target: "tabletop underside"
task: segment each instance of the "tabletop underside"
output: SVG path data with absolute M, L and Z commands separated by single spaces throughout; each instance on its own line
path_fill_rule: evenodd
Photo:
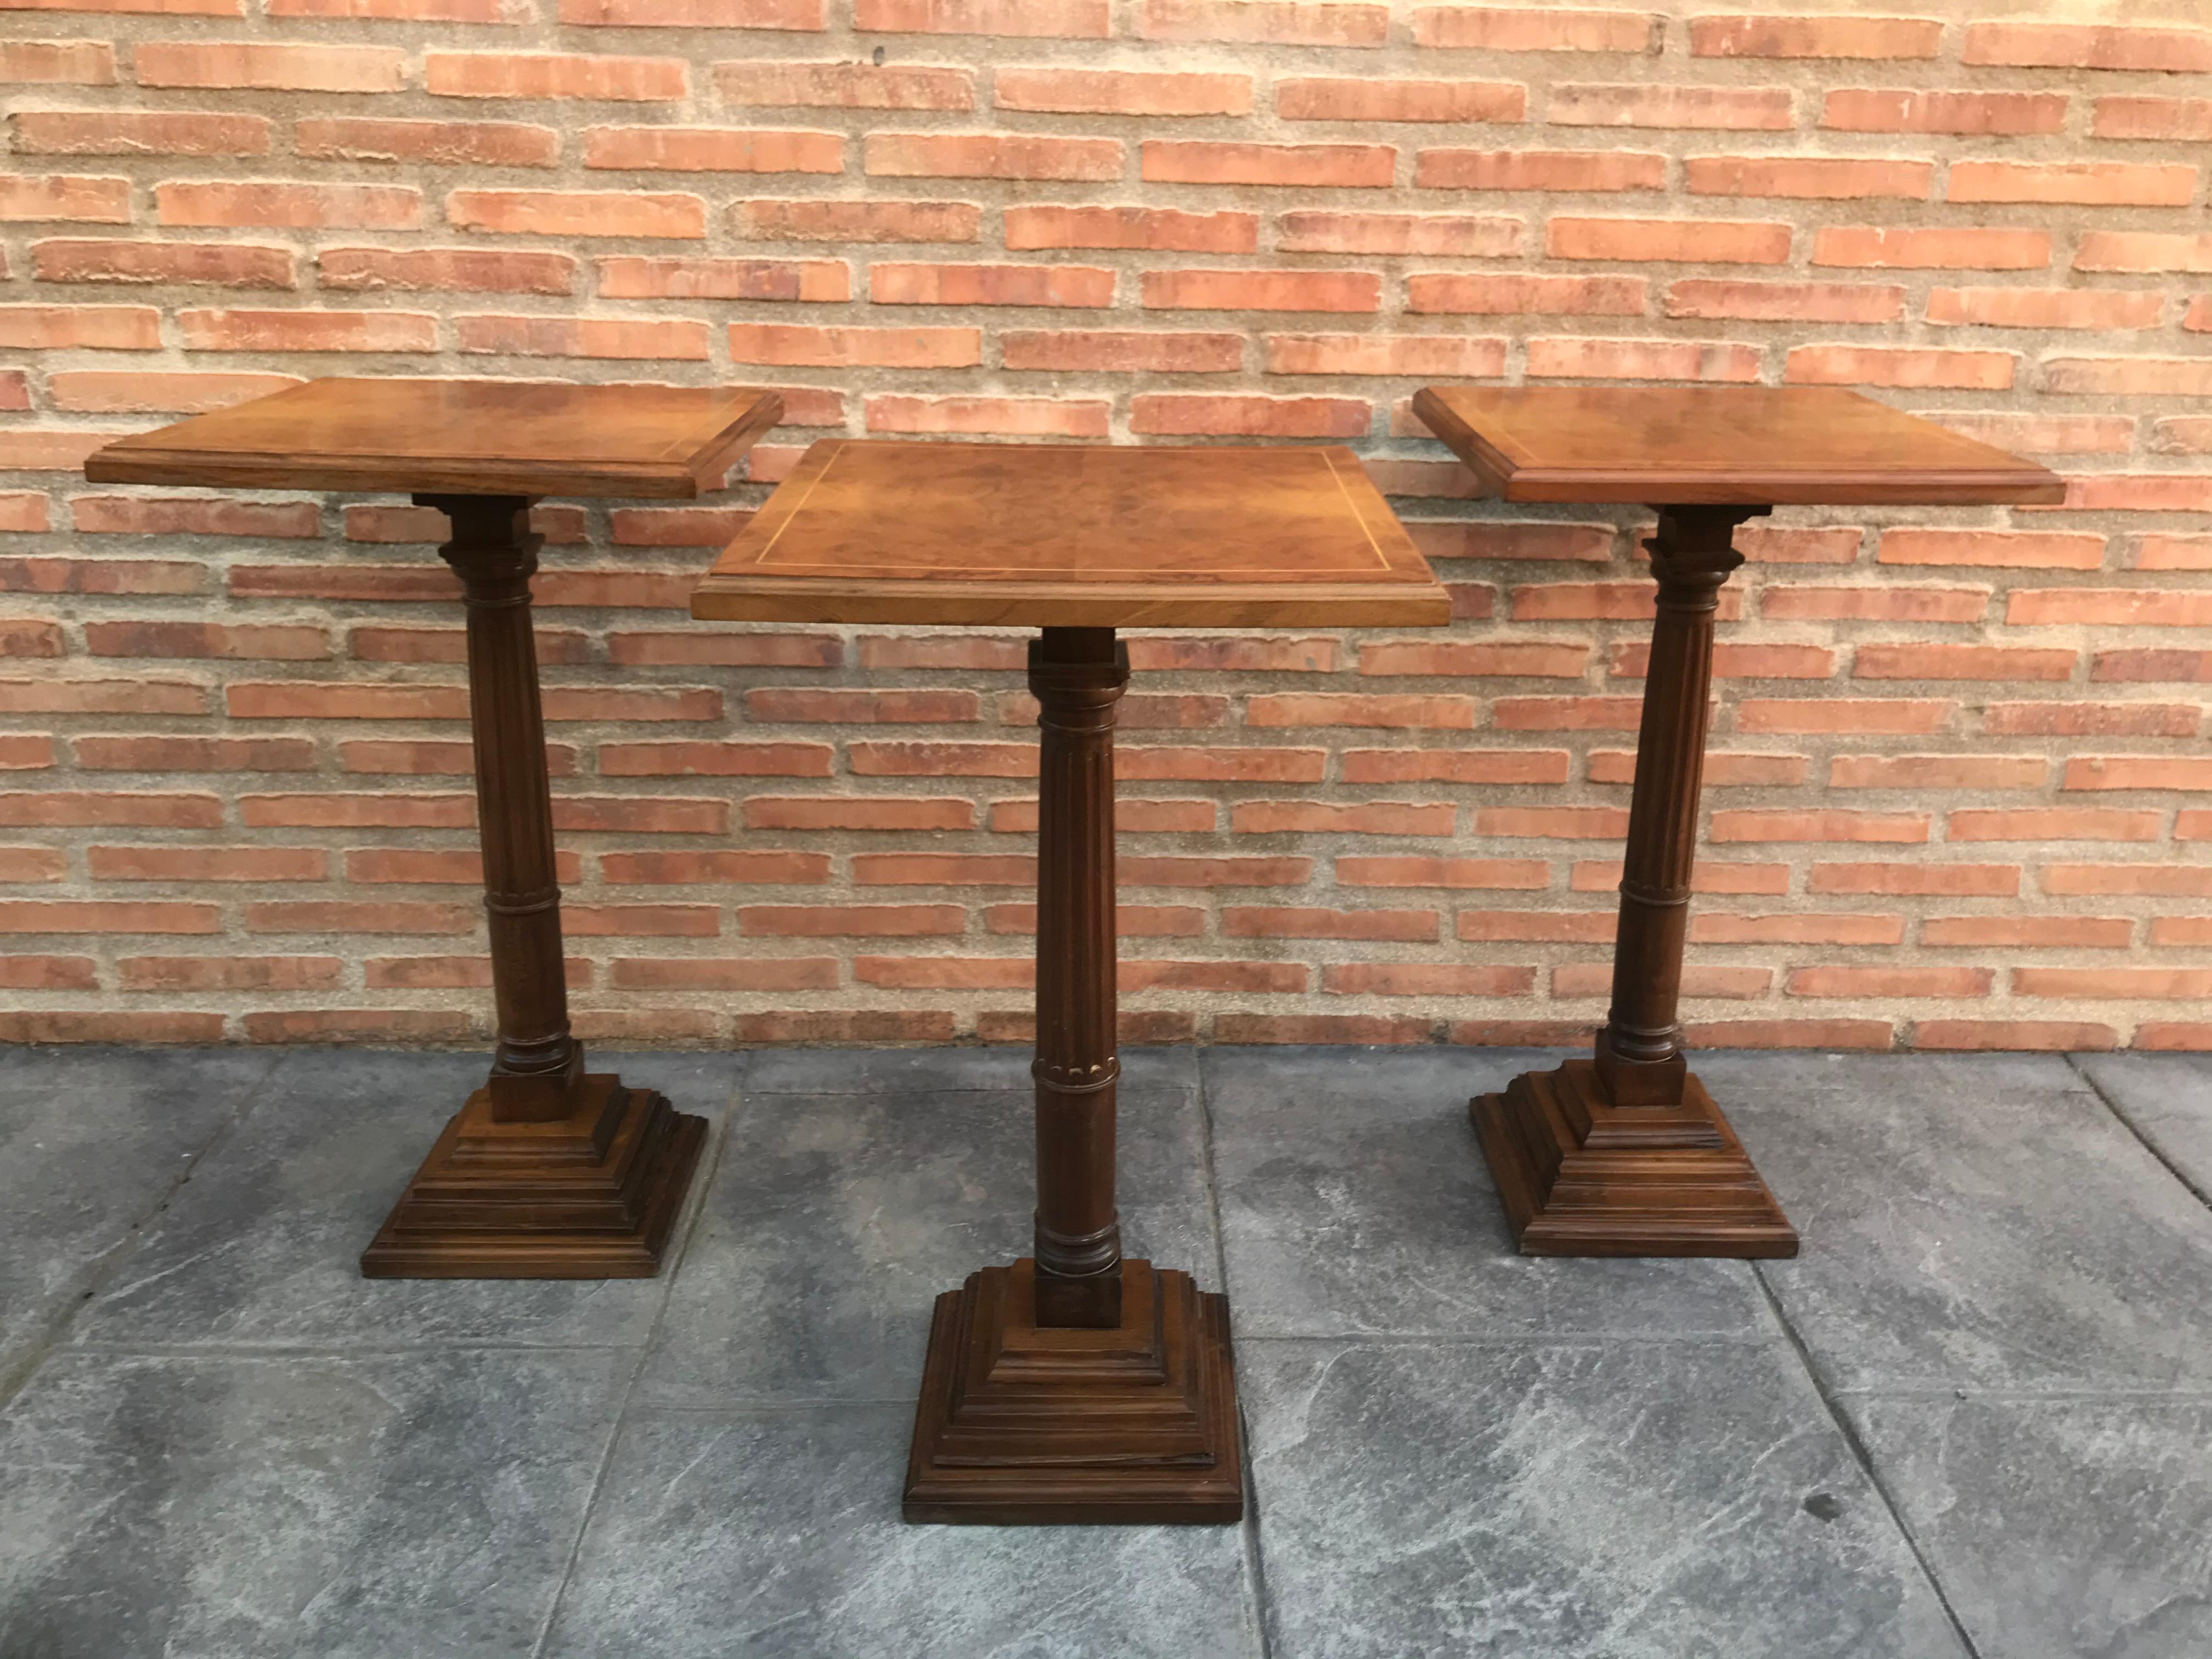
M 693 615 L 716 619 L 1090 626 L 1440 625 L 1449 618 L 1449 599 L 1353 455 L 1344 447 L 1153 447 L 915 443 L 829 440 L 814 445 L 694 593 Z

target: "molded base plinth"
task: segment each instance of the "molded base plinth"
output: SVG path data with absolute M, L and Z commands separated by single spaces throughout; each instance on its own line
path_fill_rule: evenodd
M 1123 1261 L 1122 1317 L 1118 1328 L 1084 1328 L 1035 1325 L 1035 1262 L 1024 1257 L 1007 1267 L 987 1267 L 937 1300 L 908 1468 L 902 1513 L 908 1521 L 996 1524 L 1237 1522 L 1243 1513 L 1241 1443 L 1225 1297 L 1198 1291 L 1189 1274 Z
M 489 1088 L 478 1089 L 447 1126 L 361 1260 L 365 1277 L 590 1279 L 654 1276 L 705 1140 L 706 1119 L 675 1112 L 663 1095 L 625 1087 L 611 1073 L 582 1077 L 574 1108 L 563 1119 L 505 1124 L 492 1120 Z
M 1798 1237 L 1743 1151 L 1733 1131 L 1695 1074 L 1686 1076 L 1679 1105 L 1623 1107 L 1611 1104 L 1593 1062 L 1572 1060 L 1554 1072 L 1522 1074 L 1504 1092 L 1471 1099 L 1468 1109 L 1522 1254 L 1603 1256 L 1792 1257 L 1798 1253 Z

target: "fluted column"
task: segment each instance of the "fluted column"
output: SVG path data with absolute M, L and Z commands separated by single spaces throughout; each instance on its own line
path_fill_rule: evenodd
M 440 550 L 464 582 L 475 772 L 498 1039 L 489 1085 L 494 1121 L 544 1121 L 565 1116 L 582 1068 L 582 1049 L 569 1031 L 550 790 L 532 617 L 531 583 L 543 538 L 527 529 L 528 497 L 418 495 L 416 500 L 447 514 L 454 535 Z
M 1112 1328 L 1121 1322 L 1121 1243 L 1115 1197 L 1116 1028 L 1113 726 L 1128 671 L 1126 653 L 1109 628 L 1047 628 L 1029 647 L 1029 683 L 1038 701 L 1041 748 L 1036 999 L 1036 1111 L 1038 1201 L 1034 1221 L 1038 1325 Z
M 1596 1068 L 1616 1106 L 1680 1104 L 1685 1075 L 1678 1011 L 1711 690 L 1714 624 L 1719 591 L 1743 559 L 1730 545 L 1734 526 L 1762 508 L 1675 506 L 1661 509 L 1656 534 L 1645 544 L 1658 586 L 1656 611 L 1644 696 L 1620 897 L 1611 1009 L 1595 1044 Z

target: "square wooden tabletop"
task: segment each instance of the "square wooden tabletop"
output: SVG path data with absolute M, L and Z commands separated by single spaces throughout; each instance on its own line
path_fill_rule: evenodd
M 87 460 L 86 475 L 92 482 L 244 485 L 292 489 L 576 496 L 691 497 L 720 487 L 726 470 L 781 417 L 781 400 L 773 392 L 739 388 L 574 384 L 480 380 L 331 378 L 313 381 L 106 446 Z
M 1840 387 L 1682 386 L 1679 387 L 1426 387 L 1413 400 L 1415 413 L 1479 476 L 1487 492 L 1510 501 L 1689 505 L 2056 503 L 2065 496 L 2063 481 L 2041 466 Z
M 694 592 L 693 616 L 719 619 L 1030 626 L 1442 625 L 1449 619 L 1449 599 L 1352 452 L 1343 447 L 1036 446 L 830 440 L 816 443 Z

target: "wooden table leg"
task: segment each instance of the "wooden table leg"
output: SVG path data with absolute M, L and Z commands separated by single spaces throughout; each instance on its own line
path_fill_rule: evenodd
M 1662 507 L 1650 552 L 1659 592 L 1632 791 L 1608 1022 L 1597 1036 L 1594 1058 L 1516 1078 L 1504 1093 L 1476 1097 L 1468 1108 L 1522 1252 L 1539 1255 L 1784 1257 L 1796 1255 L 1798 1239 L 1708 1092 L 1683 1061 L 1677 1016 L 1711 685 L 1714 618 L 1719 591 L 1741 560 L 1730 544 L 1735 525 L 1766 509 L 1741 507 Z
M 454 538 L 440 550 L 465 582 L 472 731 L 498 1042 L 490 1076 L 449 1123 L 362 1259 L 363 1274 L 374 1277 L 595 1278 L 653 1275 L 705 1139 L 705 1119 L 675 1112 L 660 1094 L 626 1087 L 612 1074 L 585 1073 L 582 1046 L 569 1033 L 544 730 L 532 625 L 530 581 L 543 538 L 528 532 L 526 496 L 419 495 L 414 500 L 447 514 Z
M 1199 1291 L 1189 1274 L 1121 1257 L 1115 1202 L 1115 965 L 1112 730 L 1127 660 L 1111 629 L 1046 628 L 1030 648 L 1030 684 L 1040 703 L 1041 755 L 1036 1103 L 1038 1193 L 1033 1256 L 980 1271 L 937 1300 L 908 1468 L 903 1510 L 908 1520 L 994 1523 L 1236 1522 L 1243 1512 L 1241 1451 L 1225 1297 Z

